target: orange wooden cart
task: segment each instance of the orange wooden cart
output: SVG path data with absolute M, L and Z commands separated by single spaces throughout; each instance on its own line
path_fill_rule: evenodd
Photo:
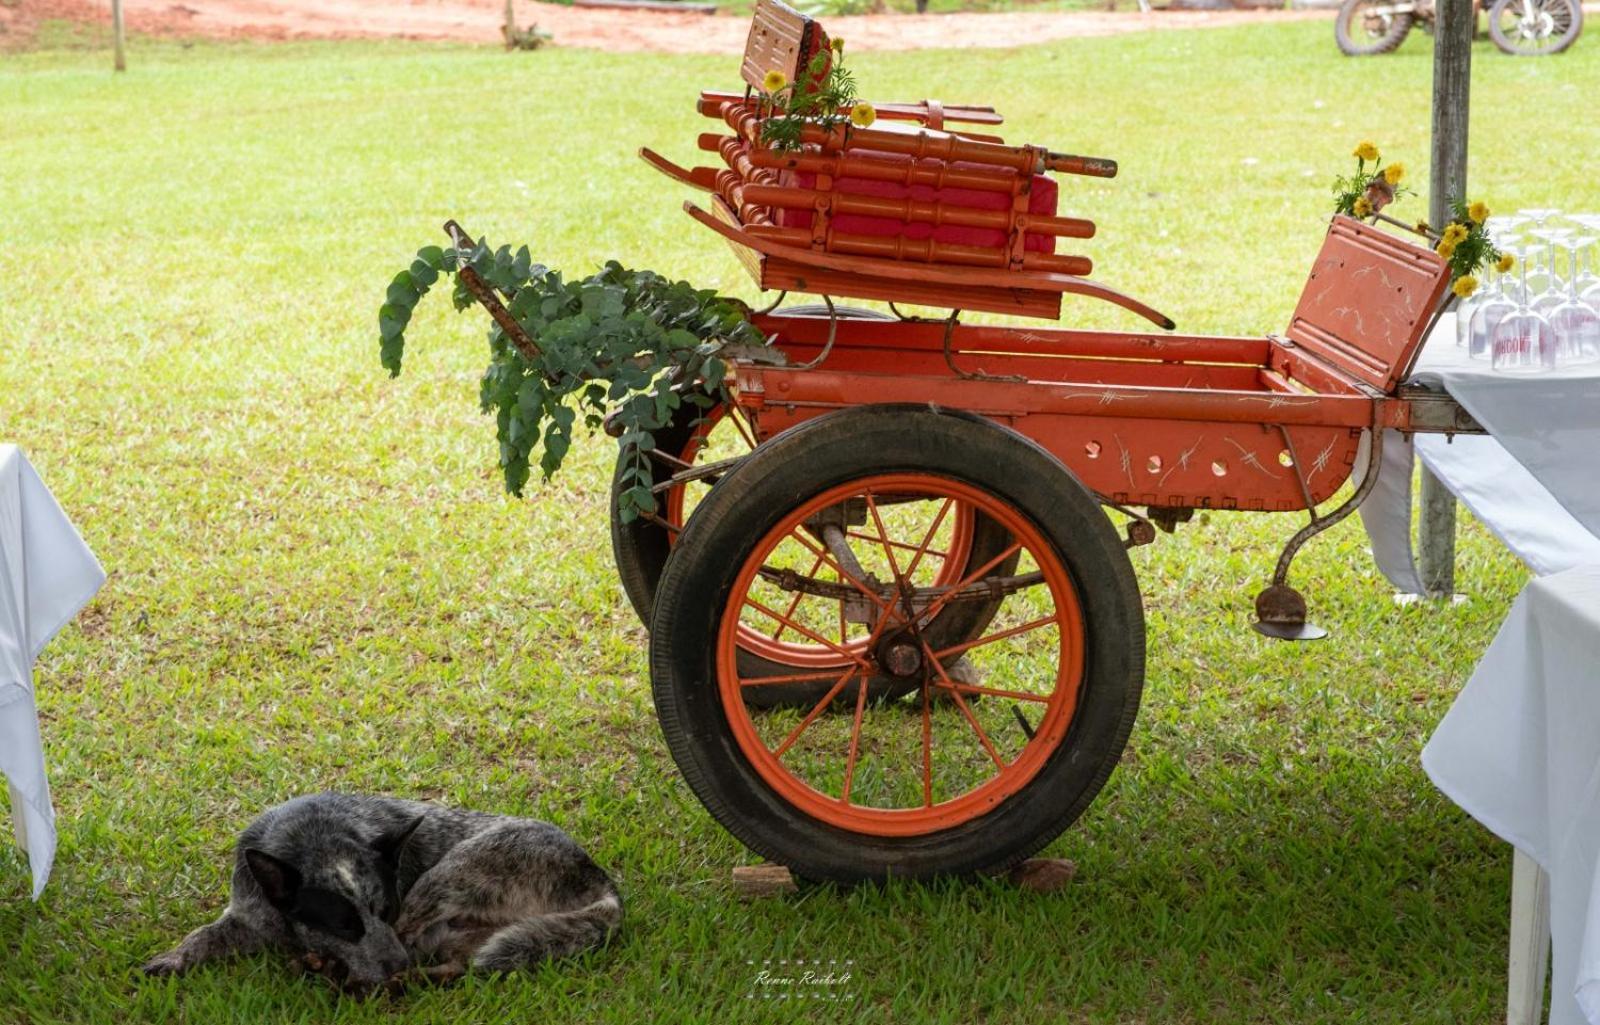
M 1258 629 L 1285 638 L 1317 636 L 1287 575 L 1299 547 L 1360 505 L 1377 474 L 1345 489 L 1359 466 L 1375 465 L 1384 431 L 1477 432 L 1477 425 L 1447 396 L 1401 386 L 1445 296 L 1449 269 L 1432 251 L 1369 223 L 1335 216 L 1288 328 L 1280 335 L 1214 338 L 1173 333 L 1171 321 L 1142 302 L 1088 279 L 1089 259 L 1055 252 L 1059 239 L 1091 239 L 1091 221 L 1058 213 L 1062 192 L 1046 172 L 1113 177 L 1115 163 L 1002 142 L 992 108 L 935 103 L 878 104 L 873 128 L 810 126 L 796 151 L 764 146 L 760 125 L 773 113 L 755 87 L 773 70 L 796 82 L 830 46 L 819 25 L 772 0 L 760 0 L 743 64 L 744 91 L 702 93 L 698 110 L 723 130 L 697 139 L 721 166 L 685 168 L 647 149 L 643 158 L 673 179 L 709 192 L 709 209 L 685 204 L 693 220 L 724 238 L 763 289 L 821 294 L 824 305 L 754 314 L 783 359 L 732 363 L 730 405 L 660 431 L 653 447 L 663 514 L 613 526 L 614 551 L 627 592 L 651 631 L 650 667 L 658 713 L 675 760 L 707 810 L 752 849 L 811 877 L 845 880 L 996 869 L 1034 853 L 1081 813 L 1112 772 L 1132 727 L 1144 675 L 1144 615 L 1127 549 L 1173 529 L 1196 509 L 1307 512 L 1257 601 Z M 1110 332 L 962 324 L 961 310 L 1057 318 L 1064 297 L 1113 303 L 1143 317 L 1157 330 Z M 839 307 L 845 296 L 890 302 L 890 314 Z M 904 316 L 897 303 L 952 311 L 939 317 Z M 1104 511 L 1109 505 L 1128 517 L 1124 537 Z

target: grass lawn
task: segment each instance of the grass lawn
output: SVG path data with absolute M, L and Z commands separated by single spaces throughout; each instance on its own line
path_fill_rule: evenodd
M 0 68 L 0 438 L 22 444 L 110 571 L 107 587 L 39 661 L 38 688 L 62 834 L 56 874 L 41 905 L 29 904 L 23 858 L 0 843 L 0 1022 L 424 1021 L 1490 1022 L 1502 1013 L 1510 851 L 1434 791 L 1416 757 L 1525 579 L 1522 569 L 1474 522 L 1461 527 L 1460 607 L 1396 609 L 1353 521 L 1312 545 L 1295 574 L 1334 640 L 1304 647 L 1263 641 L 1245 624 L 1291 518 L 1208 516 L 1134 555 L 1149 614 L 1149 684 L 1124 763 L 1092 809 L 1046 852 L 1078 861 L 1078 881 L 1049 897 L 989 884 L 902 885 L 743 904 L 728 892 L 728 868 L 749 860 L 681 784 L 653 721 L 641 629 L 611 569 L 605 524 L 611 442 L 583 439 L 559 479 L 519 503 L 502 495 L 489 424 L 475 412 L 484 323 L 430 301 L 413 324 L 406 375 L 390 382 L 377 366 L 376 309 L 389 278 L 448 216 L 576 272 L 612 257 L 750 295 L 732 255 L 678 212 L 682 194 L 633 158 L 641 143 L 690 160 L 696 88 L 734 82 L 735 60 L 365 44 L 140 46 L 126 75 L 112 77 L 107 54 L 64 50 L 3 57 Z M 1097 275 L 1173 314 L 1184 329 L 1257 332 L 1282 328 L 1321 235 L 1328 185 L 1358 138 L 1372 138 L 1425 179 L 1431 49 L 1419 32 L 1393 59 L 1343 60 L 1324 22 L 1088 40 L 1017 51 L 862 55 L 855 64 L 867 95 L 992 101 L 1010 116 L 1010 136 L 1122 161 L 1117 181 L 1066 180 L 1064 208 L 1098 220 Z M 367 1005 L 341 1002 L 269 957 L 202 971 L 179 982 L 138 980 L 133 968 L 221 909 L 233 834 L 262 807 L 319 787 L 390 792 L 555 819 L 617 873 L 629 903 L 621 941 L 580 963 Z M 1477 48 L 1472 178 L 1492 206 L 1597 206 L 1589 159 L 1599 143 L 1600 49 L 1583 43 L 1561 59 L 1517 61 Z M 747 997 L 762 960 L 853 960 L 849 999 L 798 1006 Z M 1068 301 L 1071 322 L 1131 326 L 1117 310 Z

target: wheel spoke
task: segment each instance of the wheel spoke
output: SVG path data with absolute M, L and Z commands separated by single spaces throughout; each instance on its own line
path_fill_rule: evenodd
M 888 560 L 892 574 L 903 592 L 905 582 L 905 578 L 901 576 L 892 548 L 888 543 L 888 534 L 872 496 L 869 492 L 865 497 L 867 506 L 878 532 L 878 538 L 880 545 Z
M 846 536 L 862 540 L 877 542 L 885 540 L 859 531 L 846 531 Z M 888 544 L 896 548 L 914 552 L 918 550 L 917 546 L 901 541 L 887 540 Z M 950 553 L 946 551 L 929 548 L 926 553 L 940 558 L 945 557 Z
M 837 678 L 837 668 L 821 671 L 785 674 L 772 676 L 754 677 L 739 677 L 739 683 L 740 687 L 754 687 L 783 684 L 832 680 Z
M 953 655 L 957 655 L 985 645 L 1015 636 L 1056 623 L 1058 618 L 1051 614 L 995 633 L 939 650 L 935 655 L 942 660 Z
M 925 680 L 922 688 L 922 743 L 923 765 L 923 793 L 924 807 L 931 808 L 933 804 L 932 797 L 931 732 L 931 685 Z
M 1051 701 L 1051 696 L 1019 691 L 989 687 L 952 681 L 941 681 L 938 686 L 958 693 L 987 695 L 1025 701 L 1047 704 Z
M 793 617 L 798 606 L 805 596 L 805 592 L 798 591 L 786 609 L 784 614 L 786 618 Z M 815 574 L 822 561 L 819 555 L 813 562 L 805 575 L 809 577 Z M 787 627 L 787 623 L 780 623 L 771 636 L 774 641 L 779 640 L 782 634 Z M 844 643 L 844 637 L 841 633 L 840 643 Z M 842 609 L 844 603 L 840 603 Z
M 957 593 L 1020 550 L 1022 546 L 1020 542 L 1013 542 L 1005 550 L 965 577 L 929 604 L 917 618 L 921 620 L 931 621 L 933 616 Z
M 835 698 L 853 675 L 860 671 L 862 667 L 852 666 L 839 676 L 831 688 L 776 749 L 771 750 L 774 757 L 781 758 L 805 730 Z M 862 680 L 862 690 L 866 681 Z
M 800 530 L 796 529 L 790 532 L 789 536 L 800 542 L 803 546 L 822 559 L 824 564 L 834 571 L 838 576 L 865 596 L 884 613 L 895 615 L 898 622 L 903 622 L 894 608 L 863 582 L 838 564 L 825 547 L 820 547 Z
M 914 581 L 914 574 L 923 557 L 929 550 L 929 546 L 946 516 L 953 504 L 953 499 L 946 497 L 943 502 L 930 527 L 907 568 L 905 576 L 908 581 Z
M 926 643 L 918 638 L 925 657 L 933 660 L 933 664 L 944 685 L 948 688 L 959 709 L 976 734 L 981 745 L 998 768 L 1003 771 L 1007 766 L 1006 762 L 1001 758 L 954 683 L 949 678 L 943 666 L 935 659 L 931 650 Z
M 796 632 L 829 648 L 847 659 L 859 668 L 866 668 L 859 656 L 843 647 L 791 619 L 786 618 L 747 595 L 744 599 L 744 604 L 756 610 L 778 622 L 786 624 Z
M 843 802 L 848 803 L 859 750 L 859 743 L 865 705 L 868 689 L 867 682 L 864 678 L 857 686 L 858 691 L 852 726 L 851 737 L 841 796 Z

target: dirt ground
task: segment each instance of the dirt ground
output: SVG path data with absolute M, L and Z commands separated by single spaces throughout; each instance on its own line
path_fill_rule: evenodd
M 123 0 L 129 32 L 155 35 L 266 39 L 347 38 L 398 38 L 490 43 L 499 42 L 503 0 Z M 1153 29 L 1193 29 L 1258 21 L 1327 16 L 1316 12 L 1226 10 L 1222 11 L 961 13 L 937 15 L 886 15 L 827 18 L 829 32 L 847 39 L 855 50 L 903 50 L 933 47 L 995 48 L 1073 37 L 1099 36 Z M 517 0 L 518 24 L 536 23 L 561 46 L 672 53 L 735 53 L 741 51 L 749 25 L 745 18 L 680 12 L 583 8 Z M 40 21 L 52 19 L 109 24 L 109 0 L 0 0 L 0 44 L 25 45 Z

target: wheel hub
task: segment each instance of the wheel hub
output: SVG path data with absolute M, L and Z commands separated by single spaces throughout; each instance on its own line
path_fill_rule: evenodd
M 920 646 L 914 638 L 907 634 L 902 633 L 886 640 L 879 648 L 877 660 L 882 668 L 893 676 L 904 678 L 912 677 L 921 672 L 924 663 Z

